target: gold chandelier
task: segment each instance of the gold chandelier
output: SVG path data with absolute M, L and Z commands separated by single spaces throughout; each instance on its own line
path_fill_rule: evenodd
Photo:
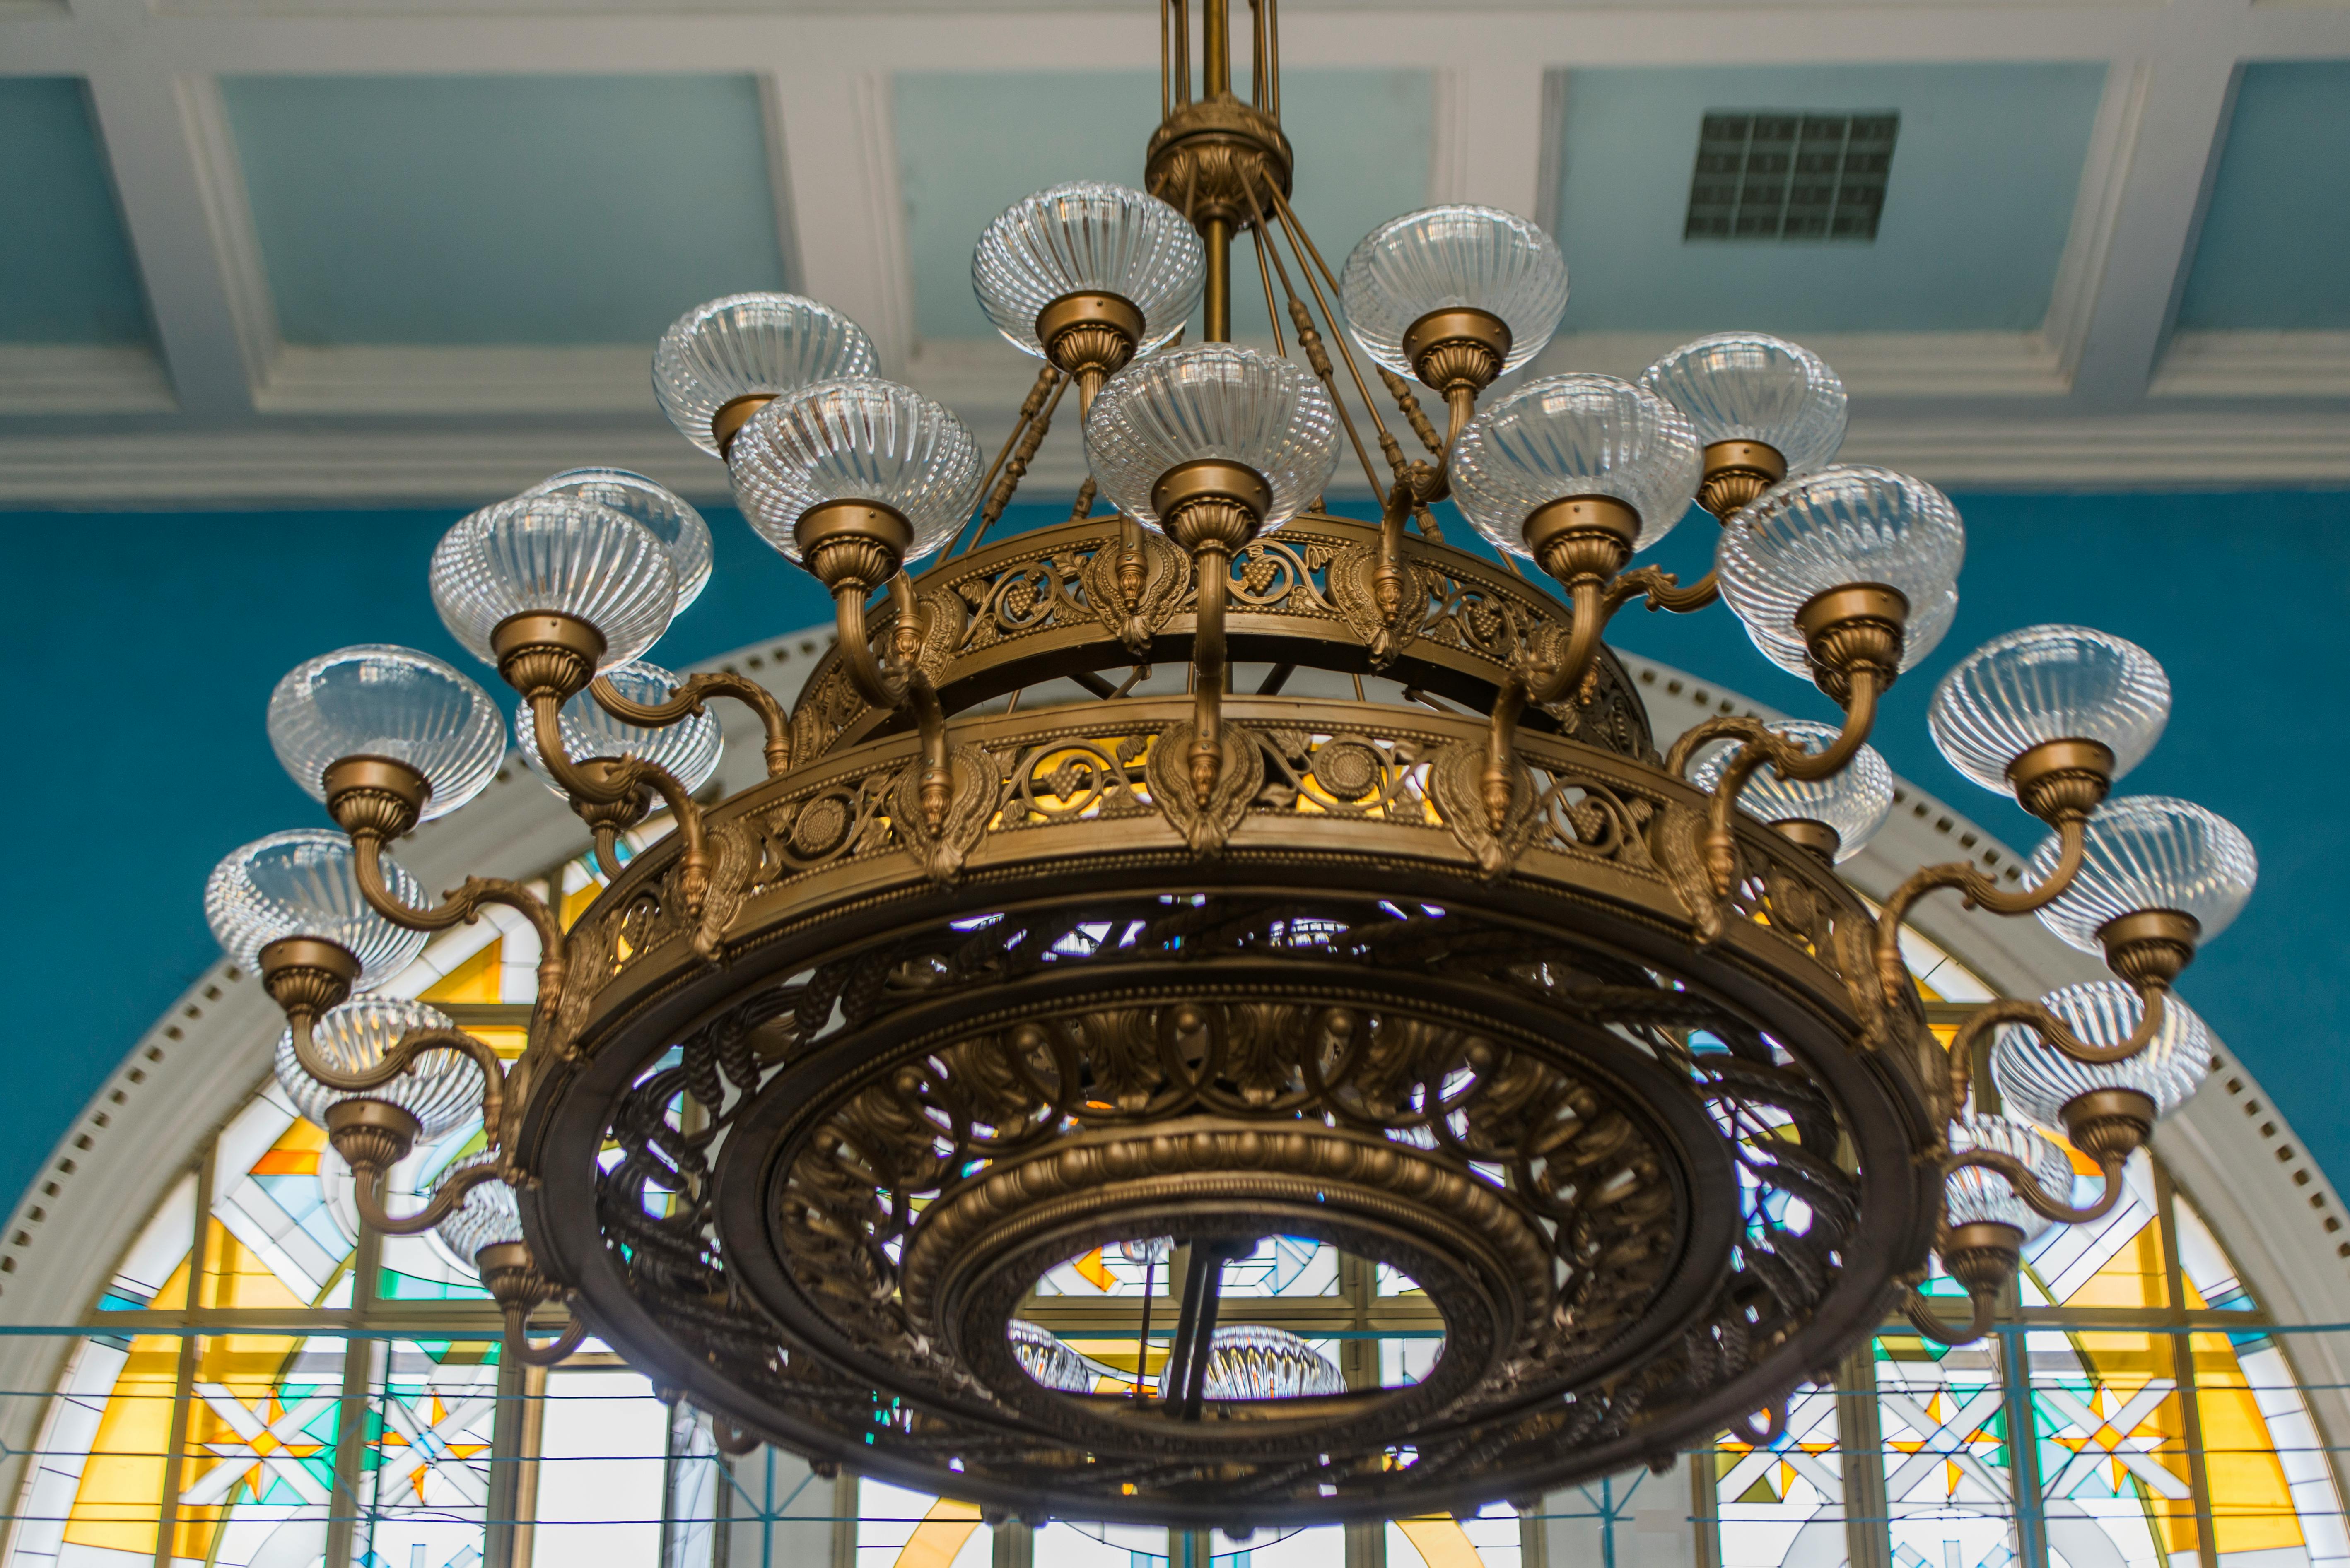
M 839 639 L 792 707 L 742 675 L 673 676 L 642 658 L 710 574 L 709 534 L 691 506 L 639 475 L 578 470 L 461 520 L 433 553 L 430 586 L 449 629 L 515 689 L 522 753 L 589 826 L 608 882 L 570 925 L 526 887 L 478 877 L 431 905 L 389 846 L 485 786 L 507 743 L 497 705 L 450 665 L 394 647 L 344 648 L 290 672 L 270 702 L 272 742 L 340 830 L 281 833 L 232 854 L 207 890 L 214 930 L 285 1010 L 278 1076 L 350 1169 L 366 1221 L 391 1234 L 437 1230 L 506 1310 L 508 1355 L 546 1364 L 595 1333 L 740 1449 L 758 1440 L 1003 1512 L 1245 1528 L 1462 1509 L 1669 1456 L 1727 1428 L 1774 1440 L 1791 1392 L 1896 1313 L 1946 1343 L 1981 1336 L 2033 1234 L 2108 1210 L 2126 1160 L 2209 1072 L 2210 1040 L 2170 982 L 2251 894 L 2254 857 L 2234 827 L 2185 801 L 2106 794 L 2160 734 L 2169 688 L 2142 649 L 2082 627 L 2030 627 L 1970 654 L 1937 689 L 1930 728 L 1953 764 L 2049 825 L 2026 885 L 2004 890 L 1963 862 L 1921 868 L 1874 911 L 1833 873 L 1887 814 L 1891 775 L 1866 742 L 1881 694 L 1948 630 L 1964 536 L 1949 500 L 1910 477 L 1836 464 L 1844 389 L 1814 355 L 1754 332 L 1701 338 L 1629 382 L 1573 373 L 1480 398 L 1546 345 L 1566 300 L 1565 265 L 1549 235 L 1506 212 L 1445 205 L 1382 224 L 1334 273 L 1292 211 L 1273 0 L 1253 4 L 1250 96 L 1234 95 L 1226 0 L 1185 1 L 1161 0 L 1162 111 L 1141 190 L 1069 184 L 1018 202 L 981 236 L 973 285 L 1003 335 L 1045 364 L 993 464 L 950 410 L 879 377 L 863 333 L 814 300 L 737 295 L 679 320 L 656 353 L 655 390 L 685 437 L 724 460 L 751 525 L 832 591 Z M 1432 1366 L 1348 1385 L 1310 1344 L 1229 1316 L 1224 1271 L 1277 1237 L 1338 1250 L 1422 1291 L 1443 1332 Z M 1835 700 L 1842 726 L 1721 717 L 1659 747 L 1603 631 L 1620 607 L 1694 613 L 1724 598 L 1765 656 Z M 1937 890 L 2044 922 L 2118 977 L 1981 1008 L 1946 1050 L 1929 1032 L 1897 940 L 1910 907 Z M 490 904 L 519 911 L 542 950 L 528 1045 L 513 1062 L 426 1005 L 367 994 Z M 1115 1377 L 1023 1314 L 1051 1271 L 1098 1252 L 1140 1266 L 1131 1374 Z M 1091 470 L 1068 522 L 987 543 L 1073 384 Z M 410 1215 L 386 1210 L 390 1168 L 478 1116 L 487 1142 Z M 1696 503 L 1722 524 L 1717 570 L 1692 585 L 1630 562 Z M 764 724 L 765 779 L 710 805 L 723 697 Z M 1275 354 L 1230 342 L 1236 244 L 1274 321 Z M 1348 448 L 1384 504 L 1376 524 L 1330 515 L 1321 497 Z M 1504 566 L 1444 543 L 1431 504 L 1452 499 Z M 1978 1109 L 1970 1078 L 1983 1047 L 2009 1114 Z M 1933 1259 L 1965 1294 L 1957 1322 L 1924 1289 Z M 560 1301 L 568 1324 L 542 1344 L 531 1318 Z M 2099 1168 L 2077 1185 L 2061 1137 Z

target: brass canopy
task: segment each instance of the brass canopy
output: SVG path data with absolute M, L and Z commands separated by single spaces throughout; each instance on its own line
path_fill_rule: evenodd
M 2093 740 L 2062 739 L 2036 744 L 2017 756 L 2005 770 L 2020 805 L 2032 815 L 2054 825 L 2068 820 L 2085 820 L 2104 801 L 2110 788 L 2115 761 L 2111 748 Z
M 712 417 L 712 427 L 713 440 L 723 460 L 730 453 L 732 445 L 742 429 L 762 409 L 774 400 L 776 394 L 763 392 L 734 398 L 723 404 Z
M 1152 488 L 1152 504 L 1170 539 L 1188 552 L 1212 545 L 1231 554 L 1255 535 L 1274 500 L 1265 478 L 1247 465 L 1225 459 L 1203 458 L 1181 463 L 1163 473 Z
M 315 937 L 299 936 L 281 939 L 265 945 L 258 953 L 259 975 L 265 989 L 290 1019 L 301 1014 L 313 1019 L 346 1001 L 362 969 L 359 959 L 339 944 Z
M 2108 966 L 2115 974 L 2133 983 L 2170 983 L 2193 958 L 2201 930 L 2199 919 L 2179 910 L 2139 910 L 2106 923 L 2096 934 L 2106 951 Z
M 1129 361 L 1146 329 L 1142 312 L 1122 296 L 1107 292 L 1086 291 L 1063 296 L 1045 306 L 1036 317 L 1035 328 L 1050 361 L 1068 376 L 1103 378 L 1115 373 Z
M 1457 390 L 1482 391 L 1499 373 L 1514 340 L 1510 328 L 1499 317 L 1480 308 L 1458 306 L 1424 314 L 1408 328 L 1402 338 L 1403 354 L 1425 385 L 1447 396 Z
M 328 765 L 321 777 L 328 815 L 349 835 L 372 836 L 387 842 L 402 836 L 414 828 L 432 793 L 426 776 L 413 766 L 397 759 L 363 755 L 342 758 Z
M 1703 449 L 1703 476 L 1698 494 L 1700 505 L 1722 521 L 1786 476 L 1787 462 L 1776 449 L 1763 442 L 1733 440 L 1711 443 Z
M 1577 495 L 1552 502 L 1527 515 L 1521 531 L 1534 559 L 1550 575 L 1569 586 L 1578 580 L 1603 580 L 1615 575 L 1630 559 L 1641 528 L 1638 512 L 1618 498 L 1601 495 Z
M 1879 691 L 1890 686 L 1899 671 L 1904 629 L 1910 607 L 1905 594 L 1885 584 L 1847 584 L 1815 595 L 1796 610 L 1794 623 L 1804 637 L 1814 668 L 1815 684 L 1841 704 L 1849 700 L 1849 675 L 1863 665 L 1875 669 Z
M 1840 836 L 1835 828 L 1823 822 L 1807 819 L 1790 819 L 1772 824 L 1773 827 L 1787 840 L 1833 864 L 1841 846 Z
M 598 628 L 577 617 L 556 612 L 525 612 L 504 619 L 493 629 L 490 641 L 500 676 L 525 700 L 550 694 L 564 701 L 588 688 L 607 649 L 606 639 Z
M 902 514 L 882 503 L 838 499 L 807 508 L 794 525 L 802 565 L 831 591 L 866 593 L 895 575 L 913 538 L 913 525 Z
M 2082 1152 L 2100 1161 L 2123 1158 L 2143 1146 L 2151 1134 L 2158 1115 L 2155 1102 L 2142 1092 L 2123 1088 L 2105 1088 L 2089 1092 L 2066 1103 L 2060 1110 L 2069 1141 Z
M 1145 189 L 1183 213 L 1197 225 L 1220 221 L 1236 234 L 1252 222 L 1251 191 L 1257 192 L 1253 206 L 1270 208 L 1267 188 L 1289 194 L 1294 152 L 1276 118 L 1224 92 L 1176 107 L 1151 137 L 1146 154 Z
M 361 1177 L 390 1168 L 410 1152 L 422 1127 L 411 1112 L 385 1101 L 369 1098 L 351 1098 L 329 1106 L 325 1119 L 329 1139 L 338 1155 Z

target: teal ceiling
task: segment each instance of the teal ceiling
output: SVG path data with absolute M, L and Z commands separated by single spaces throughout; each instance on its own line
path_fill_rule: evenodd
M 1578 331 L 1751 327 L 1788 332 L 2027 330 L 2042 325 L 2074 212 L 2106 68 L 2090 63 L 1577 70 L 1566 81 L 1557 231 L 1573 278 L 1565 327 Z M 1874 241 L 1683 241 L 1682 234 L 1701 118 L 1711 109 L 1843 111 L 1898 109 L 1901 121 L 1878 235 Z
M 2178 326 L 2191 329 L 2350 329 L 2350 284 L 2345 284 L 2344 257 L 2350 248 L 2350 62 L 2251 63 L 2244 67 L 2200 236 L 2180 302 Z
M 0 80 L 0 211 L 7 214 L 0 228 L 0 342 L 118 345 L 148 341 L 149 328 L 143 297 L 84 87 L 77 78 L 27 78 Z
M 1147 73 L 1004 73 L 906 74 L 895 80 L 896 123 L 915 287 L 917 332 L 925 339 L 984 338 L 993 331 L 972 296 L 968 269 L 976 236 L 1004 207 L 1036 190 L 1079 178 L 1140 185 L 1145 146 L 1159 119 L 1156 83 Z M 1428 72 L 1408 70 L 1296 70 L 1283 74 L 1283 115 L 1295 144 L 1297 211 L 1334 270 L 1359 237 L 1379 221 L 1426 204 L 1431 156 L 1432 83 Z M 1243 337 L 1263 336 L 1267 328 L 1253 251 L 1244 244 L 1236 253 L 1234 331 Z
M 234 78 L 222 83 L 283 336 L 298 344 L 546 344 L 650 342 L 681 312 L 716 294 L 786 286 L 756 84 L 750 76 L 536 77 Z

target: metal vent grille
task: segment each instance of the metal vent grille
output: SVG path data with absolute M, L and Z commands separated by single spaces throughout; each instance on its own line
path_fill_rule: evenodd
M 1873 241 L 1877 234 L 1898 123 L 1897 110 L 1832 115 L 1783 110 L 1713 110 L 1704 115 L 1685 225 L 1684 241 L 1745 240 Z

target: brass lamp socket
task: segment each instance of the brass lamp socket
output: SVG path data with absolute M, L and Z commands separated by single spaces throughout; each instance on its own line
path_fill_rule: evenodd
M 2109 1158 L 2125 1158 L 2145 1144 L 2150 1136 L 2158 1115 L 2155 1102 L 2142 1092 L 2123 1088 L 2105 1088 L 2088 1092 L 2066 1103 L 2059 1111 L 2069 1140 L 2080 1151 L 2103 1164 Z
M 532 1307 L 551 1295 L 548 1282 L 537 1268 L 527 1246 L 521 1242 L 501 1242 L 482 1248 L 475 1255 L 475 1266 L 485 1289 L 501 1306 Z
M 598 628 L 579 618 L 556 612 L 525 612 L 502 619 L 493 629 L 489 642 L 500 676 L 526 701 L 551 694 L 561 702 L 588 687 L 606 651 L 607 640 Z
M 2200 923 L 2192 916 L 2177 910 L 2139 910 L 2107 922 L 2095 933 L 2106 952 L 2108 968 L 2117 976 L 2135 984 L 2169 984 L 2192 960 L 2200 936 Z
M 902 514 L 882 503 L 839 499 L 807 508 L 794 525 L 802 565 L 836 596 L 845 591 L 865 593 L 891 577 L 899 569 L 914 536 L 913 525 Z
M 2024 1238 L 2021 1231 L 2011 1225 L 1991 1221 L 1976 1221 L 1952 1227 L 1945 1235 L 1939 1251 L 1943 1266 L 1952 1278 L 1967 1289 L 1970 1297 L 2002 1292 L 2017 1272 Z
M 426 775 L 404 761 L 362 754 L 338 760 L 324 771 L 322 782 L 328 813 L 347 834 L 390 842 L 413 830 L 432 793 Z
M 1113 375 L 1129 361 L 1143 335 L 1146 322 L 1140 310 L 1125 297 L 1112 293 L 1087 291 L 1062 296 L 1045 306 L 1036 317 L 1035 328 L 1048 360 L 1070 377 Z
M 575 813 L 593 830 L 624 833 L 635 827 L 651 812 L 650 791 L 641 786 L 613 801 L 573 799 Z M 571 769 L 598 789 L 608 787 L 624 761 L 620 759 L 595 758 L 571 763 Z
M 1698 493 L 1699 504 L 1719 520 L 1724 520 L 1785 477 L 1788 464 L 1778 450 L 1763 442 L 1733 440 L 1709 443 L 1703 450 L 1703 476 Z
M 712 416 L 712 428 L 713 441 L 723 460 L 729 456 L 734 441 L 742 429 L 758 412 L 774 400 L 777 393 L 762 392 L 737 397 L 723 404 Z
M 1419 317 L 1406 331 L 1401 341 L 1403 355 L 1425 385 L 1448 396 L 1457 390 L 1482 391 L 1500 372 L 1514 340 L 1510 328 L 1500 317 L 1482 309 L 1463 306 L 1436 310 Z
M 329 1106 L 324 1121 L 331 1145 L 354 1172 L 364 1174 L 390 1169 L 410 1152 L 421 1130 L 420 1121 L 405 1108 L 375 1098 L 352 1098 Z
M 358 958 L 338 943 L 314 937 L 299 936 L 276 940 L 262 947 L 257 956 L 262 986 L 290 1019 L 304 1015 L 313 1020 L 346 1001 L 362 969 Z
M 1168 535 L 1188 553 L 1216 546 L 1229 555 L 1246 544 L 1257 532 L 1274 500 L 1268 483 L 1255 469 L 1232 460 L 1207 458 L 1183 462 L 1165 472 L 1153 486 L 1151 502 Z
M 1640 532 L 1640 519 L 1634 508 L 1610 495 L 1578 495 L 1555 501 L 1532 512 L 1522 524 L 1522 535 L 1536 562 L 1554 577 L 1570 586 L 1578 581 L 1603 581 L 1619 572 L 1631 557 Z
M 1891 685 L 1898 672 L 1909 603 L 1900 591 L 1885 584 L 1848 584 L 1816 594 L 1797 609 L 1793 621 L 1805 641 L 1817 686 L 1841 705 L 1850 701 L 1850 673 L 1864 665 L 1876 669 L 1880 691 Z
M 2005 770 L 2019 803 L 2030 814 L 2052 825 L 2084 820 L 2104 801 L 2110 788 L 2116 761 L 2110 747 L 2093 740 L 2062 739 L 2036 744 L 2017 756 Z
M 1809 819 L 1790 819 L 1772 824 L 1773 828 L 1783 837 L 1826 863 L 1833 864 L 1841 846 L 1840 836 L 1835 829 L 1825 823 Z

